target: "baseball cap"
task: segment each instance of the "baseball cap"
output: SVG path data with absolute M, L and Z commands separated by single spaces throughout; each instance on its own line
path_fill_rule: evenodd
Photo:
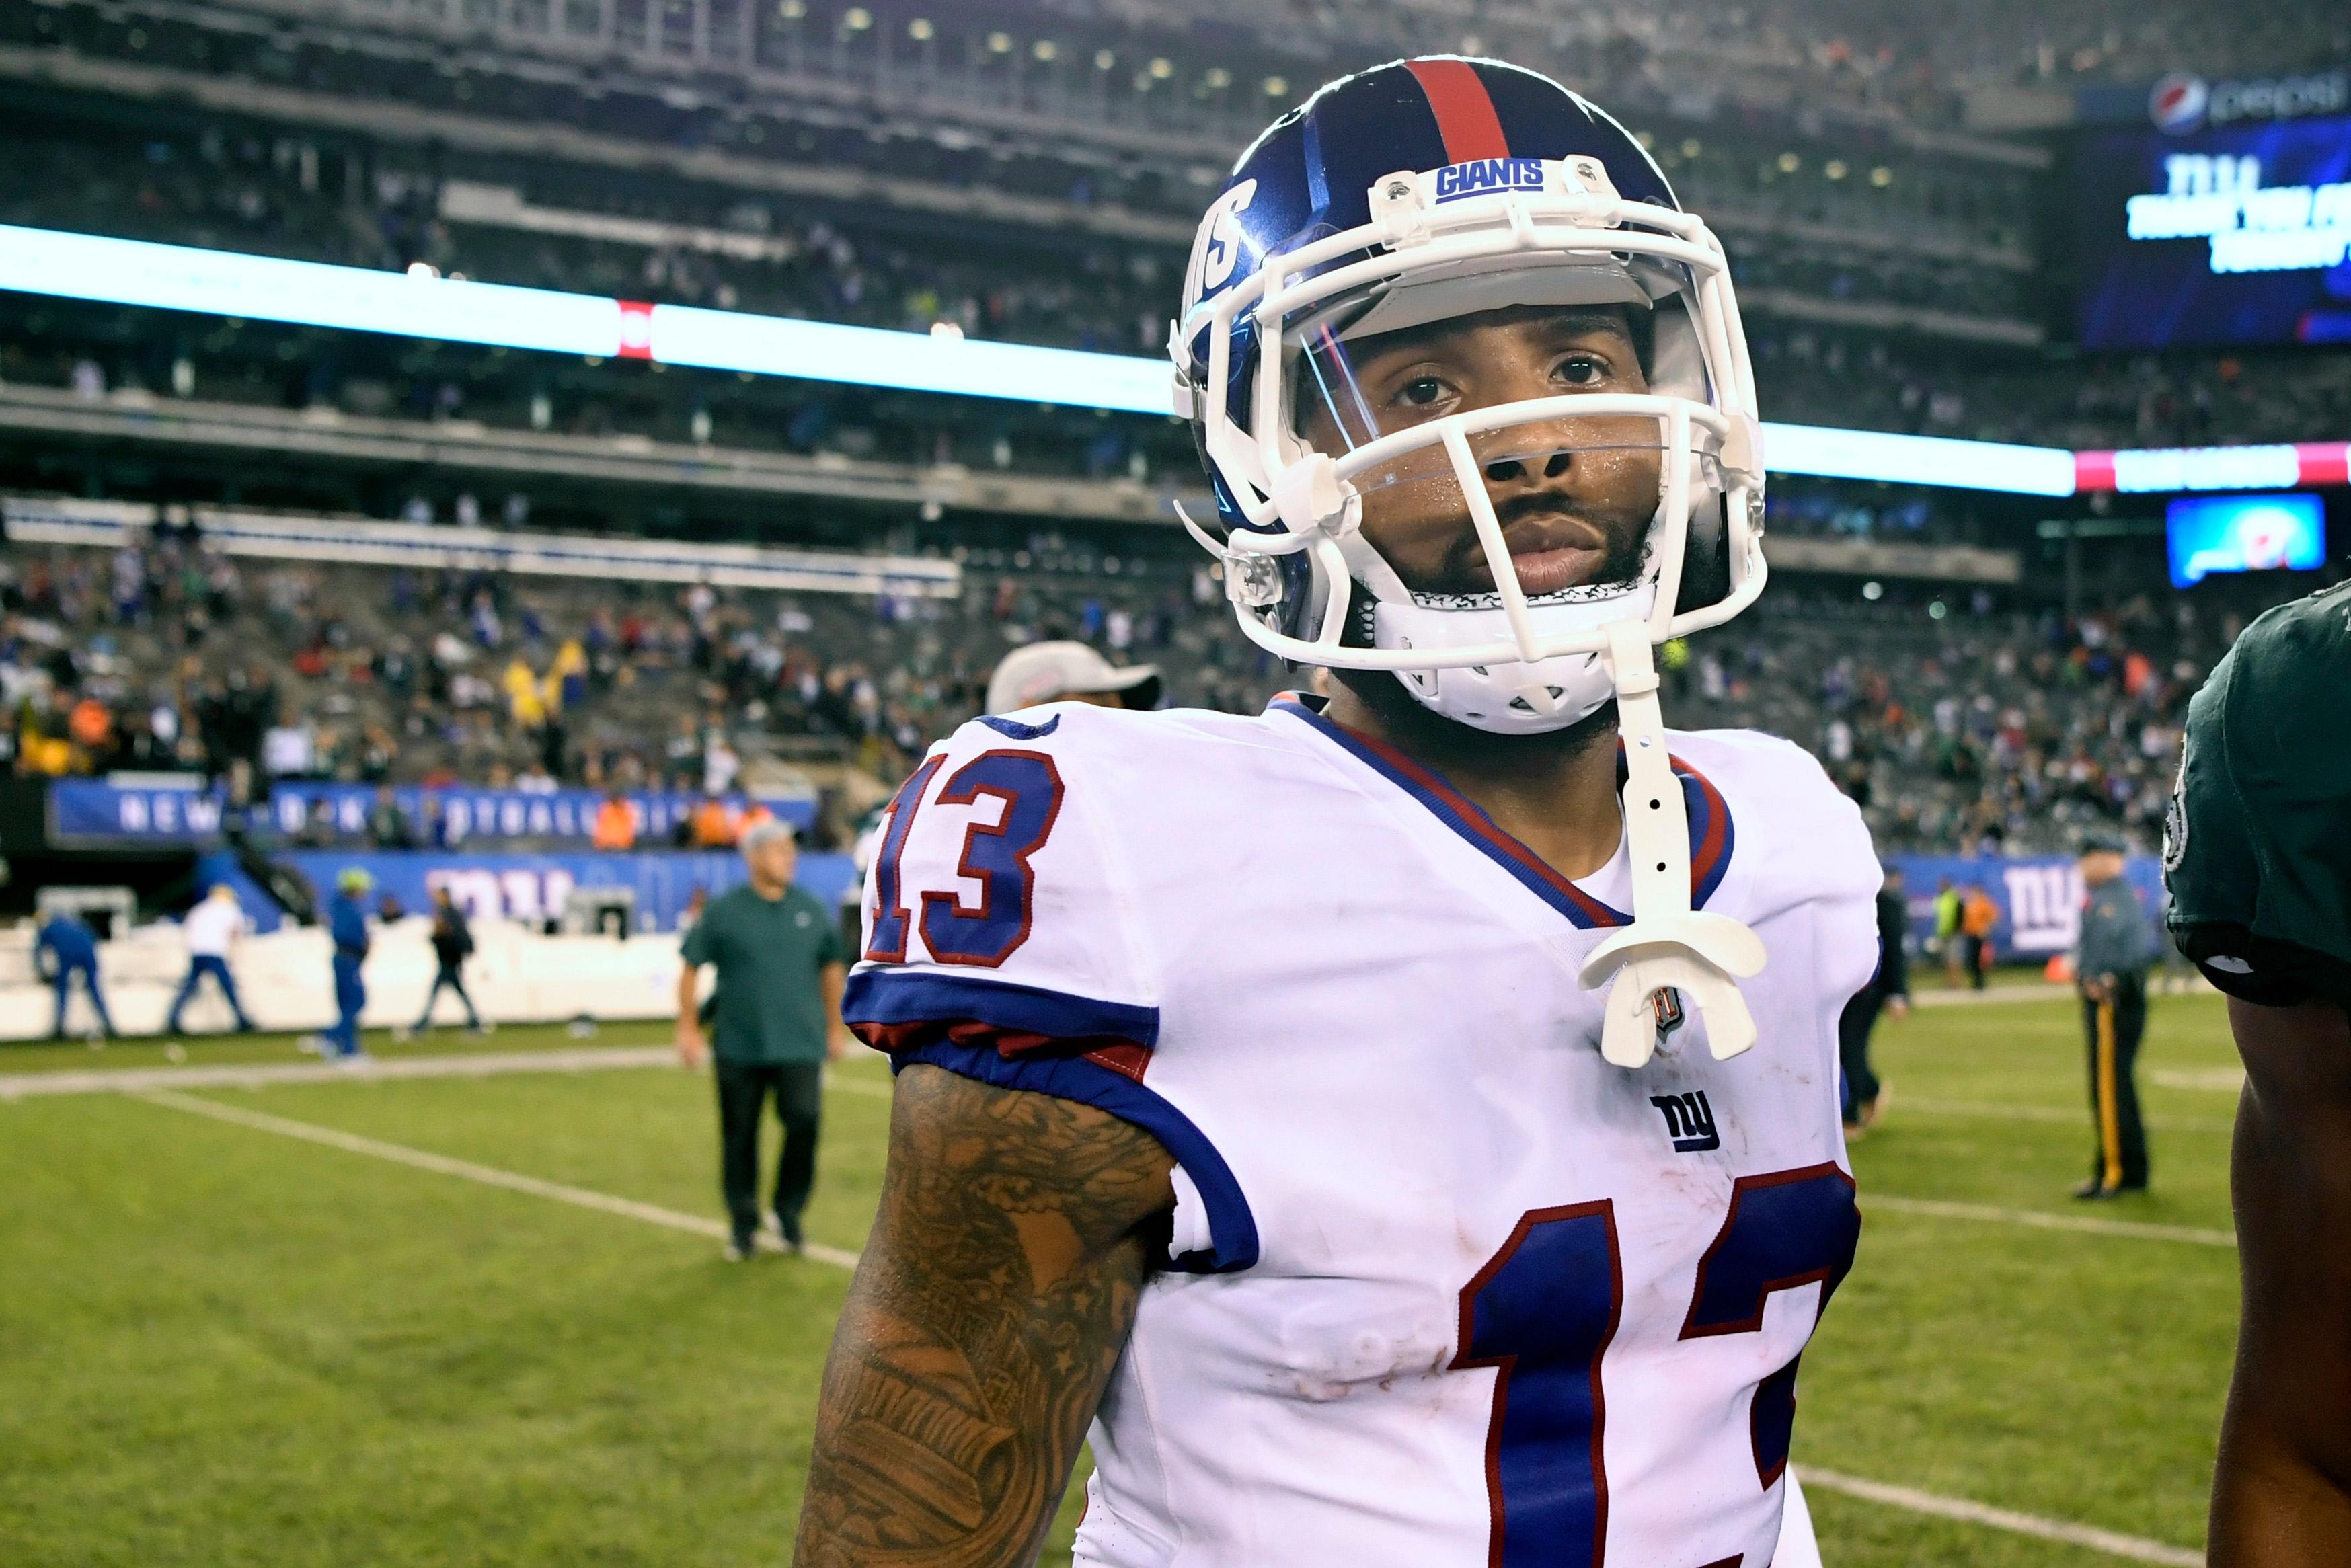
M 2098 853 L 2127 854 L 2126 847 L 2120 838 L 2107 833 L 2092 833 L 2081 839 L 2077 851 L 2077 855 Z
M 1033 643 L 1012 651 L 998 664 L 988 683 L 985 711 L 995 716 L 1077 695 L 1119 694 L 1128 708 L 1149 708 L 1156 703 L 1161 679 L 1156 665 L 1113 666 L 1100 653 L 1085 643 L 1071 641 Z
M 737 849 L 746 853 L 768 841 L 778 839 L 797 843 L 797 834 L 791 826 L 778 818 L 770 816 L 759 819 L 745 829 L 737 841 Z

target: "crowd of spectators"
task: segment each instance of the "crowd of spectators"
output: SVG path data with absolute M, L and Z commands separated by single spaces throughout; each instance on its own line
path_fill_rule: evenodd
M 1786 736 L 1807 747 L 1863 809 L 1880 851 L 1996 854 L 2067 852 L 2090 830 L 2122 833 L 2140 851 L 2156 850 L 2177 765 L 2186 703 L 2265 593 L 2273 600 L 2294 591 L 2270 587 L 2231 596 L 2132 595 L 2071 619 L 2054 611 L 2005 608 L 1982 591 L 1897 603 L 1797 588 L 1771 592 L 1754 612 L 1667 657 L 1675 722 L 1686 726 L 1743 725 Z
M 2340 62 L 2351 26 L 2326 8 L 2272 0 L 2222 9 L 2185 0 L 2125 8 L 2106 0 L 1972 0 L 1954 11 L 1876 0 L 1568 4 L 1563 0 L 1458 0 L 1441 5 L 1372 0 L 1007 0 L 939 8 L 917 28 L 841 0 L 787 0 L 775 5 L 714 8 L 715 27 L 697 27 L 689 6 L 606 9 L 520 7 L 464 16 L 469 28 L 496 16 L 500 42 L 540 68 L 501 72 L 479 57 L 458 66 L 415 48 L 335 49 L 329 29 L 204 29 L 112 6 L 55 17 L 39 33 L 89 47 L 331 90 L 360 83 L 453 111 L 559 113 L 559 73 L 591 39 L 613 53 L 824 80 L 976 113 L 1010 111 L 1205 139 L 1244 133 L 1267 99 L 1284 99 L 1292 79 L 1415 52 L 1492 52 L 1541 62 L 1574 82 L 1659 97 L 1797 99 L 1822 112 L 1896 117 L 1928 127 L 1961 122 L 1968 93 L 1988 86 L 2139 83 L 2185 64 L 2210 74 L 2286 70 Z M 759 122 L 722 100 L 650 93 L 598 106 L 633 129 L 684 141 L 741 137 Z M 361 16 L 389 37 L 443 37 L 457 19 L 440 0 L 377 0 Z M 511 83 L 522 104 L 507 107 L 482 78 Z
M 845 760 L 880 777 L 903 771 L 934 738 L 977 711 L 989 669 L 1008 647 L 1043 637 L 1081 636 L 1122 660 L 1162 663 L 1179 701 L 1217 706 L 1253 699 L 1265 661 L 1211 632 L 1197 605 L 1222 600 L 1206 573 L 1109 556 L 1041 534 L 1027 550 L 983 552 L 998 569 L 968 572 L 960 601 L 816 595 L 252 560 L 215 553 L 198 538 L 168 531 L 117 549 L 12 548 L 0 572 L 0 699 L 10 716 L 5 743 L 19 771 L 59 775 L 123 768 L 193 770 L 228 779 L 245 796 L 279 780 L 459 783 L 531 790 L 653 788 L 725 794 L 760 757 Z
M 961 596 L 947 600 L 863 599 L 239 559 L 169 533 L 117 549 L 12 548 L 0 578 L 0 694 L 9 716 L 5 743 L 19 771 L 58 774 L 128 768 L 203 771 L 250 796 L 279 779 L 477 784 L 520 789 L 659 788 L 724 795 L 766 758 L 844 761 L 885 782 L 902 776 L 930 743 L 977 711 L 988 672 L 1009 648 L 1040 638 L 1079 638 L 1119 662 L 1160 665 L 1171 704 L 1247 712 L 1298 679 L 1238 637 L 1212 571 L 1173 554 L 1120 560 L 1092 543 L 1040 533 L 1022 550 L 967 550 Z M 2292 590 L 2249 582 L 2196 596 L 2128 596 L 2072 619 L 1979 592 L 1874 601 L 1815 578 L 1783 583 L 1749 617 L 1666 652 L 1673 716 L 1683 727 L 1751 726 L 1798 739 L 1863 806 L 1883 850 L 2026 852 L 2062 850 L 2092 825 L 2154 845 L 2177 760 L 2184 703 L 2254 608 Z

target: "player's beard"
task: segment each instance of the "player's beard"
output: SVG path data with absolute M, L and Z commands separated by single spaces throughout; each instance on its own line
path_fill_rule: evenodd
M 1499 734 L 1445 716 L 1415 699 L 1395 672 L 1333 667 L 1331 674 L 1376 716 L 1385 735 L 1410 752 L 1454 758 L 1466 764 L 1490 768 L 1544 765 L 1576 757 L 1604 741 L 1613 743 L 1618 727 L 1617 705 L 1613 696 L 1592 713 L 1562 729 L 1534 734 Z M 1610 553 L 1593 580 L 1597 583 L 1632 585 L 1648 564 L 1651 545 L 1646 528 L 1612 531 Z M 1370 625 L 1373 596 L 1359 580 L 1352 585 L 1351 612 L 1341 640 L 1343 647 L 1374 647 Z

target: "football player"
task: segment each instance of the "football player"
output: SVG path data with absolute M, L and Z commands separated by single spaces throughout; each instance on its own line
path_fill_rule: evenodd
M 1793 745 L 1748 733 L 1668 733 L 1659 715 L 1653 648 L 1734 615 L 1762 588 L 1761 476 L 1752 379 L 1721 246 L 1614 120 L 1547 78 L 1493 60 L 1403 61 L 1330 84 L 1245 152 L 1201 226 L 1171 348 L 1220 508 L 1207 542 L 1249 639 L 1336 682 L 1257 716 L 1053 705 L 977 720 L 935 748 L 896 796 L 875 857 L 846 1018 L 899 1067 L 885 1191 L 827 1367 L 799 1548 L 804 1564 L 1030 1563 L 1091 1425 L 1095 1464 L 1076 1560 L 1093 1564 L 1783 1566 L 1818 1563 L 1788 1459 L 1798 1356 L 1852 1260 L 1860 1225 L 1839 1127 L 1837 1018 L 1874 969 L 1876 864 L 1857 811 Z
M 2248 1074 L 2234 1135 L 2231 1188 L 2244 1283 L 2239 1348 L 2216 1469 L 2209 1545 L 2214 1568 L 2315 1568 L 2351 1562 L 2351 583 L 2268 612 L 2248 627 L 2192 702 L 2166 847 L 2170 927 L 2181 949 L 2227 997 L 2231 1028 Z

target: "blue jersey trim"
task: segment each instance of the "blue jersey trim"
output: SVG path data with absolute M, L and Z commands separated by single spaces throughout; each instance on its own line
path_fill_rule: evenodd
M 1050 736 L 1058 728 L 1062 716 L 1055 715 L 1041 725 L 1029 725 L 998 716 L 982 716 L 977 722 L 1013 740 L 1032 741 Z
M 1109 1001 L 1007 982 L 891 968 L 872 968 L 852 972 L 845 988 L 842 1010 L 844 1023 L 896 1026 L 913 1023 L 976 1021 L 1004 1031 L 1073 1040 L 1114 1040 L 1130 1041 L 1148 1049 L 1156 1045 L 1160 1018 L 1155 1007 Z
M 914 1062 L 939 1067 L 978 1082 L 1040 1093 L 1093 1106 L 1150 1132 L 1184 1169 L 1205 1205 L 1213 1245 L 1173 1258 L 1170 1267 L 1182 1272 L 1221 1273 L 1246 1270 L 1258 1262 L 1259 1244 L 1253 1215 L 1239 1184 L 1215 1146 L 1182 1112 L 1155 1092 L 1117 1071 L 1080 1056 L 1003 1056 L 989 1043 L 963 1045 L 940 1040 L 893 1056 L 893 1071 Z

